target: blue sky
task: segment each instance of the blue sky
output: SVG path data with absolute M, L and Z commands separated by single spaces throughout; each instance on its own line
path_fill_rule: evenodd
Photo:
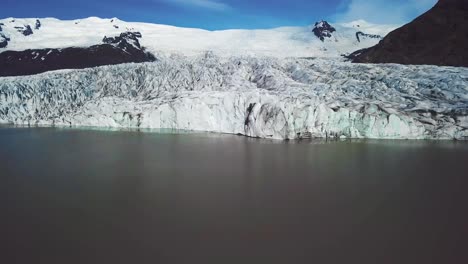
M 62 19 L 74 19 L 95 16 L 110 18 L 117 17 L 126 21 L 148 22 L 180 26 L 210 29 L 245 28 L 269 28 L 281 26 L 299 26 L 308 25 L 318 20 L 324 19 L 334 22 L 346 22 L 358 19 L 364 19 L 370 22 L 403 24 L 410 21 L 433 6 L 438 0 L 280 0 L 123 0 L 76 0 L 72 1 L 62 0 L 2 0 L 0 7 L 0 18 L 13 17 L 56 17 Z

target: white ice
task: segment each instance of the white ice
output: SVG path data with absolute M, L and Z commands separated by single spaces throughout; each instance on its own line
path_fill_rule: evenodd
M 201 56 L 159 56 L 157 61 L 152 63 L 115 65 L 81 70 L 65 70 L 41 74 L 33 76 L 0 78 L 0 122 L 27 125 L 87 126 L 123 128 L 134 127 L 194 130 L 238 134 L 254 137 L 281 139 L 320 137 L 357 138 L 438 139 L 468 139 L 468 68 L 425 66 L 379 65 L 353 64 L 333 59 L 315 59 L 255 57 L 220 57 L 212 53 L 207 53 Z

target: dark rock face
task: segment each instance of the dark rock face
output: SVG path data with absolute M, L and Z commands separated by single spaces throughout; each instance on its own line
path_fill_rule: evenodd
M 363 32 L 360 31 L 356 33 L 356 37 L 359 43 L 360 41 L 361 43 L 361 39 L 364 38 L 368 38 L 379 39 L 383 38 L 379 35 L 367 34 Z
M 33 32 L 31 26 L 27 25 L 26 25 L 22 27 L 14 27 L 16 28 L 18 32 L 22 33 L 24 36 L 28 36 L 33 34 Z
M 2 27 L 3 26 L 5 25 L 2 23 L 0 23 L 0 32 L 3 30 Z
M 327 21 L 322 21 L 315 23 L 314 29 L 312 30 L 315 35 L 322 41 L 326 40 L 324 39 L 326 38 L 330 38 L 332 37 L 332 33 L 336 31 L 336 29 L 330 25 Z
M 37 19 L 35 24 L 35 28 L 36 30 L 40 29 L 41 25 L 41 23 L 39 19 Z
M 0 53 L 0 76 L 15 76 L 35 74 L 53 70 L 64 69 L 79 69 L 107 65 L 135 62 L 135 63 L 142 62 L 154 61 L 155 57 L 151 54 L 146 52 L 139 44 L 138 39 L 142 35 L 137 32 L 126 32 L 117 37 L 111 38 L 104 38 L 104 44 L 96 45 L 86 48 L 45 49 L 18 51 L 7 51 Z
M 0 48 L 4 48 L 7 47 L 8 43 L 10 40 L 10 38 L 6 37 L 4 34 L 0 33 Z
M 120 34 L 120 36 L 113 37 L 107 38 L 109 37 L 104 37 L 103 39 L 103 43 L 112 45 L 125 51 L 133 52 L 141 49 L 140 42 L 139 44 L 138 38 L 141 38 L 142 36 L 140 32 L 124 32 Z
M 468 67 L 468 0 L 440 0 L 433 8 L 410 23 L 392 32 L 388 35 L 376 46 L 353 53 L 349 57 L 353 62 L 362 63 L 389 63 L 412 64 L 425 64 L 445 66 L 461 66 Z

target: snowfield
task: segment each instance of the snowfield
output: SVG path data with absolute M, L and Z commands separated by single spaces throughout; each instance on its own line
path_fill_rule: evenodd
M 32 76 L 0 78 L 0 122 L 27 125 L 84 126 L 124 128 L 161 128 L 206 131 L 246 135 L 252 137 L 280 139 L 325 138 L 459 139 L 468 139 L 468 69 L 449 67 L 353 64 L 333 59 L 304 59 L 260 57 L 220 57 L 212 53 L 207 53 L 201 56 L 159 56 L 155 63 L 127 64 L 78 70 L 64 70 Z
M 332 24 L 336 29 L 331 38 L 328 38 L 323 42 L 316 37 L 312 31 L 315 26 L 293 27 L 284 27 L 271 29 L 249 30 L 237 29 L 212 31 L 193 28 L 184 28 L 166 25 L 122 21 L 117 18 L 103 18 L 92 17 L 84 19 L 68 20 L 61 20 L 53 18 L 10 18 L 0 19 L 1 33 L 10 39 L 6 48 L 0 48 L 0 52 L 7 50 L 22 51 L 28 49 L 61 48 L 74 47 L 87 47 L 101 43 L 104 36 L 111 37 L 120 35 L 120 33 L 129 31 L 142 33 L 140 44 L 153 54 L 162 54 L 174 53 L 189 56 L 197 56 L 202 55 L 207 51 L 214 51 L 216 55 L 226 57 L 243 55 L 281 57 L 335 57 L 376 45 L 380 39 L 362 38 L 359 42 L 355 34 L 361 31 L 368 34 L 376 34 L 384 36 L 399 26 L 397 25 L 376 25 L 362 20 L 341 24 Z M 32 34 L 24 36 L 21 29 L 29 25 L 32 29 Z M 35 28 L 36 20 L 40 20 L 40 27 Z

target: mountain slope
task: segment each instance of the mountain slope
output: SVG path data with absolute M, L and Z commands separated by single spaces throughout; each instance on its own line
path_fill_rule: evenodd
M 79 69 L 98 66 L 125 63 L 154 61 L 155 57 L 151 54 L 146 52 L 140 45 L 138 39 L 142 35 L 138 32 L 125 32 L 116 37 L 105 37 L 102 44 L 92 46 L 85 48 L 74 47 L 61 49 L 39 49 L 20 51 L 7 51 L 0 53 L 0 76 L 14 76 L 35 74 L 53 70 L 64 69 Z
M 9 18 L 0 20 L 2 31 L 0 31 L 0 51 L 12 50 L 19 51 L 30 49 L 54 49 L 74 47 L 87 47 L 99 44 L 104 36 L 115 36 L 128 31 L 138 31 L 143 35 L 139 42 L 150 52 L 154 54 L 163 53 L 176 53 L 189 56 L 202 54 L 207 51 L 211 51 L 220 56 L 245 55 L 260 55 L 278 57 L 337 57 L 343 54 L 347 54 L 355 50 L 369 47 L 376 44 L 379 39 L 358 39 L 355 34 L 360 31 L 369 34 L 384 36 L 397 26 L 391 25 L 376 25 L 361 21 L 344 24 L 335 24 L 331 25 L 337 30 L 326 38 L 320 39 L 314 33 L 315 26 L 301 27 L 286 27 L 263 30 L 232 30 L 210 31 L 200 29 L 182 28 L 170 26 L 145 23 L 135 23 L 122 21 L 116 18 L 106 19 L 92 17 L 90 18 L 66 21 L 52 18 L 28 19 Z M 5 47 L 1 48 L 3 42 Z M 28 33 L 27 37 L 24 32 Z
M 373 47 L 355 52 L 350 56 L 354 62 L 363 63 L 389 63 L 412 64 L 424 64 L 468 67 L 468 0 L 439 0 L 439 2 L 430 10 L 410 23 L 390 33 L 377 45 Z

